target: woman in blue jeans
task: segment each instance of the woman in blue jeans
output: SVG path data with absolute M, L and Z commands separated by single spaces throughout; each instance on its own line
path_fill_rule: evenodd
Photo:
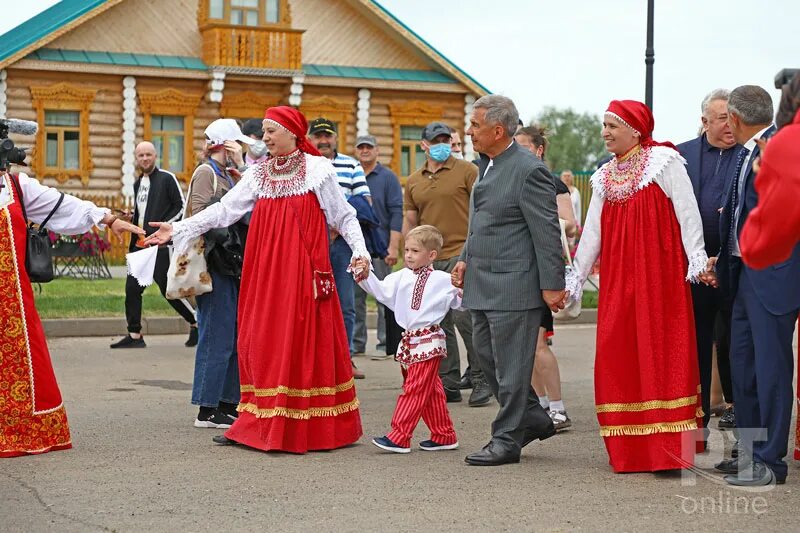
M 229 228 L 209 232 L 205 237 L 208 269 L 212 279 L 213 291 L 196 297 L 199 334 L 191 403 L 200 407 L 194 426 L 200 428 L 229 428 L 238 415 L 237 411 L 240 395 L 240 388 L 236 345 L 237 341 L 237 314 L 241 257 L 230 249 L 244 250 L 243 232 L 239 222 Z M 201 164 L 195 169 L 190 184 L 185 217 L 193 215 L 221 199 L 238 181 L 244 168 L 241 143 L 254 144 L 255 140 L 243 135 L 235 121 L 231 119 L 220 119 L 211 123 L 205 131 L 207 140 Z M 243 239 L 237 241 L 228 237 L 234 232 Z

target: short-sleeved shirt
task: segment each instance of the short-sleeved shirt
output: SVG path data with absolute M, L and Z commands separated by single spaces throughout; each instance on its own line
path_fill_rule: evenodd
M 426 165 L 409 176 L 405 188 L 404 211 L 417 211 L 419 225 L 434 225 L 442 234 L 445 241 L 439 259 L 447 259 L 460 255 L 467 235 L 468 228 L 470 195 L 478 174 L 478 168 L 468 161 L 458 160 L 451 156 L 447 159 L 442 167 L 434 173 L 429 172 Z
M 332 162 L 337 174 L 337 179 L 339 184 L 342 189 L 346 199 L 360 195 L 370 196 L 370 190 L 368 186 L 367 181 L 360 163 L 355 159 L 351 157 L 337 152 Z

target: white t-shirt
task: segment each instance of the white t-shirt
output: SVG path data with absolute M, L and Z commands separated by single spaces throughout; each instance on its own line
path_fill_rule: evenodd
M 142 176 L 140 182 L 136 199 L 138 214 L 138 219 L 136 222 L 139 227 L 143 227 L 146 208 L 149 194 L 150 184 L 150 178 L 147 176 Z

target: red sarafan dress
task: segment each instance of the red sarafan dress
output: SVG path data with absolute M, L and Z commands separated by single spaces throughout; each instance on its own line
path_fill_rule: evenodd
M 54 189 L 40 185 L 36 180 L 20 173 L 15 184 L 10 176 L 0 176 L 0 290 L 0 457 L 11 457 L 72 448 L 72 443 L 67 418 L 51 361 L 42 324 L 35 307 L 33 291 L 25 266 L 26 248 L 26 221 L 23 215 L 22 202 L 26 205 L 25 212 L 32 221 L 41 223 L 57 204 L 60 193 Z M 107 210 L 65 194 L 63 201 L 48 222 L 48 228 L 68 234 L 76 234 L 86 232 L 102 219 Z
M 638 472 L 685 468 L 692 466 L 702 420 L 699 375 L 691 295 L 688 280 L 695 280 L 706 264 L 700 216 L 684 163 L 676 151 L 665 147 L 640 148 L 628 161 L 618 162 L 616 158 L 599 169 L 592 178 L 593 196 L 573 270 L 568 275 L 567 288 L 573 292 L 578 291 L 599 254 L 602 258 L 595 370 L 596 412 L 612 468 L 616 472 Z
M 186 220 L 175 224 L 176 248 L 181 246 L 181 239 L 201 234 L 211 227 L 226 227 L 252 209 L 241 282 L 238 316 L 238 349 L 241 391 L 238 419 L 225 434 L 229 439 L 256 449 L 304 453 L 311 450 L 329 450 L 345 446 L 359 440 L 362 431 L 344 323 L 335 286 L 326 294 L 315 288 L 315 279 L 333 282 L 329 257 L 328 225 L 334 227 L 345 237 L 355 254 L 368 257 L 359 225 L 336 180 L 335 170 L 326 158 L 295 152 L 280 165 L 268 161 L 248 170 L 238 184 L 216 204 Z

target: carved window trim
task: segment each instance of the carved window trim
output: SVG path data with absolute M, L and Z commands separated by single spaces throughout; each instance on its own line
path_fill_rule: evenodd
M 181 180 L 188 183 L 192 174 L 195 160 L 194 153 L 194 118 L 198 107 L 202 98 L 202 94 L 188 93 L 171 88 L 155 92 L 143 91 L 138 91 L 139 105 L 143 115 L 144 140 L 152 140 L 152 115 L 184 116 L 184 170 L 175 174 Z
M 323 117 L 337 123 L 337 136 L 340 149 L 348 140 L 348 118 L 355 116 L 355 100 L 336 99 L 326 96 L 323 96 L 311 99 L 303 99 L 299 109 L 309 122 L 319 117 Z
M 242 119 L 263 118 L 267 108 L 280 105 L 281 97 L 277 96 L 269 96 L 252 91 L 242 91 L 244 92 L 232 93 L 226 92 L 220 106 L 220 116 L 226 118 Z
M 33 107 L 36 112 L 39 128 L 36 134 L 36 141 L 32 156 L 31 168 L 38 178 L 53 177 L 60 183 L 65 183 L 71 178 L 79 178 L 84 187 L 88 185 L 90 176 L 94 166 L 91 156 L 89 133 L 90 110 L 97 91 L 80 87 L 62 82 L 51 86 L 32 86 L 30 89 Z M 45 157 L 46 137 L 45 114 L 46 110 L 55 111 L 78 111 L 80 115 L 79 136 L 79 169 L 67 169 L 55 167 L 47 167 Z
M 390 165 L 392 169 L 401 179 L 404 182 L 407 176 L 400 176 L 401 131 L 401 127 L 408 126 L 424 127 L 431 122 L 436 121 L 442 121 L 444 113 L 442 106 L 433 106 L 421 101 L 416 100 L 398 104 L 389 104 L 389 111 L 393 134 L 393 146 L 392 159 Z
M 266 0 L 259 0 L 258 13 L 258 20 L 259 24 L 257 26 L 235 25 L 230 23 L 231 17 L 231 4 L 230 0 L 224 0 L 223 14 L 223 18 L 212 18 L 210 12 L 210 0 L 200 0 L 198 10 L 198 26 L 202 29 L 207 25 L 212 24 L 218 26 L 222 25 L 227 26 L 248 28 L 291 27 L 291 13 L 289 0 L 278 0 L 279 18 L 278 22 L 266 22 L 267 9 Z

